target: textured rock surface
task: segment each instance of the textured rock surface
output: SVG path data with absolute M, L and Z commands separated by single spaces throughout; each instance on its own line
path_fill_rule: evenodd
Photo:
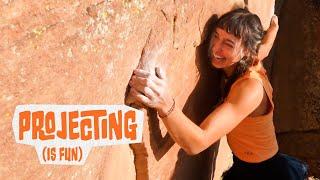
M 199 71 L 195 65 L 196 53 L 196 47 L 201 43 L 201 35 L 205 24 L 210 16 L 215 13 L 221 14 L 233 8 L 239 1 L 215 1 L 211 2 L 203 1 L 163 1 L 159 2 L 134 0 L 134 1 L 29 1 L 1 1 L 0 12 L 0 59 L 1 111 L 1 140 L 0 173 L 1 177 L 23 178 L 79 178 L 136 179 L 136 169 L 138 179 L 159 177 L 161 179 L 168 179 L 173 173 L 177 177 L 196 176 L 201 173 L 207 178 L 210 159 L 206 152 L 194 157 L 188 157 L 169 139 L 161 122 L 157 123 L 154 112 L 148 112 L 149 121 L 145 122 L 144 143 L 141 147 L 118 146 L 98 148 L 93 148 L 84 166 L 69 167 L 61 166 L 40 165 L 33 147 L 15 144 L 11 126 L 12 116 L 15 106 L 19 104 L 41 103 L 64 104 L 123 104 L 128 81 L 134 68 L 140 66 L 151 70 L 156 65 L 166 69 L 173 92 L 177 99 L 177 105 L 182 107 L 199 79 Z M 215 103 L 215 96 L 210 95 L 214 98 L 206 98 L 210 103 L 201 104 L 203 108 L 193 113 L 193 120 L 199 122 L 207 112 L 211 104 Z M 192 109 L 195 101 L 191 100 L 188 107 Z M 184 171 L 194 167 L 198 167 L 189 173 Z M 205 97 L 206 93 L 202 92 L 200 96 Z M 207 93 L 211 89 L 205 89 Z M 151 128 L 155 130 L 150 133 Z
M 258 15 L 259 16 L 263 26 L 264 30 L 267 30 L 270 24 L 270 18 L 268 17 L 272 17 L 274 14 L 275 0 L 261 1 L 258 2 L 253 0 L 248 0 L 246 1 L 245 1 L 247 5 L 246 5 L 250 11 Z
M 320 28 L 320 5 L 319 1 L 313 0 L 306 0 L 302 1 L 296 0 L 290 0 L 283 3 L 281 10 L 281 15 L 279 21 L 280 27 L 277 44 L 275 50 L 275 57 L 272 68 L 272 76 L 275 98 L 275 124 L 278 134 L 278 138 L 281 150 L 288 153 L 308 160 L 311 166 L 312 173 L 319 177 L 320 167 L 319 169 L 320 159 L 320 82 Z
M 319 15 L 319 2 L 310 0 L 302 3 L 299 1 L 284 2 L 282 9 L 282 15 L 280 19 L 281 27 L 278 38 L 276 53 L 276 58 L 273 65 L 273 81 L 275 92 L 275 97 L 277 105 L 276 116 L 279 120 L 277 126 L 279 132 L 285 132 L 295 130 L 315 130 L 320 128 L 320 116 L 319 105 L 320 89 L 319 78 L 320 80 L 319 69 L 320 66 L 319 61 L 320 57 L 319 52 L 319 28 L 320 24 Z M 298 46 L 295 42 L 300 42 Z
M 206 52 L 207 44 L 205 40 L 210 29 L 211 22 L 218 16 L 236 7 L 242 7 L 246 5 L 259 15 L 267 28 L 274 1 L 259 2 L 252 0 L 215 0 L 211 1 L 201 0 L 188 1 L 176 0 L 155 1 L 141 0 L 101 1 L 90 0 L 81 1 L 77 0 L 61 1 L 1 0 L 0 5 L 0 118 L 0 131 L 2 135 L 0 142 L 0 179 L 7 177 L 18 178 L 58 178 L 143 179 L 151 178 L 168 179 L 172 176 L 176 179 L 203 179 L 212 176 L 211 172 L 217 166 L 216 179 L 229 166 L 230 152 L 224 140 L 220 145 L 217 164 L 211 163 L 217 156 L 218 147 L 215 143 L 211 148 L 196 156 L 187 156 L 169 137 L 162 122 L 158 120 L 154 111 L 146 109 L 146 118 L 142 144 L 130 146 L 126 145 L 97 148 L 92 149 L 84 166 L 62 166 L 40 165 L 34 147 L 16 144 L 13 137 L 11 122 L 15 106 L 19 104 L 44 103 L 55 104 L 123 104 L 128 83 L 133 69 L 139 67 L 152 71 L 156 65 L 166 70 L 172 93 L 176 98 L 178 106 L 182 107 L 186 115 L 196 123 L 200 123 L 212 109 L 217 100 L 218 76 L 207 65 Z

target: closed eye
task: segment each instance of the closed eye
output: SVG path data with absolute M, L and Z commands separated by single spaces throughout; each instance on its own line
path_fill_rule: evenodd
M 228 47 L 233 48 L 234 48 L 234 45 L 229 43 L 225 43 Z
M 233 48 L 234 48 L 234 42 L 232 40 L 226 39 L 225 44 L 230 47 Z

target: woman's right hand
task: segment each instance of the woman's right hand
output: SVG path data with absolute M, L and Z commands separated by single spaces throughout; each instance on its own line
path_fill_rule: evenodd
M 158 112 L 161 117 L 165 116 L 172 106 L 174 101 L 171 95 L 170 96 L 169 88 L 166 81 L 166 76 L 164 72 L 158 67 L 154 70 L 157 71 L 155 75 L 145 70 L 141 69 L 135 69 L 131 78 L 129 84 L 131 88 L 129 93 L 134 97 L 136 101 L 143 104 L 148 107 L 155 108 Z

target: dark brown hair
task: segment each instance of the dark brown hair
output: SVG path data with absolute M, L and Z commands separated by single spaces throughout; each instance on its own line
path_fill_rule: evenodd
M 250 12 L 246 9 L 239 8 L 231 11 L 221 16 L 218 20 L 215 25 L 215 29 L 220 28 L 233 35 L 241 39 L 242 43 L 244 47 L 248 52 L 248 56 L 243 57 L 239 62 L 237 62 L 235 71 L 228 81 L 226 85 L 226 92 L 228 92 L 230 87 L 234 81 L 248 69 L 253 63 L 253 57 L 257 55 L 260 44 L 264 34 L 263 28 L 260 20 L 257 15 Z M 212 47 L 211 40 L 208 51 L 210 60 L 212 59 L 212 50 L 211 52 Z M 212 33 L 210 38 L 212 38 Z

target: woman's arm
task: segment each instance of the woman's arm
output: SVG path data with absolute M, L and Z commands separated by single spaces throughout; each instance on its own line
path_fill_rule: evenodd
M 262 40 L 258 53 L 257 59 L 260 61 L 261 61 L 267 57 L 268 56 L 271 49 L 275 40 L 279 27 L 278 23 L 278 19 L 276 15 L 274 15 L 271 20 L 270 26 L 266 32 L 263 39 Z
M 162 119 L 169 133 L 176 143 L 180 145 L 188 154 L 197 154 L 207 148 L 212 144 L 228 133 L 234 128 L 246 117 L 258 107 L 262 100 L 263 96 L 263 87 L 261 83 L 254 79 L 245 79 L 234 85 L 225 102 L 218 107 L 198 126 L 185 116 L 181 110 L 177 106 L 168 117 Z M 137 101 L 141 102 L 147 106 L 158 109 L 159 115 L 164 114 L 169 110 L 173 102 L 171 96 L 167 93 L 165 82 L 163 78 L 152 77 L 148 72 L 141 70 L 135 70 L 134 75 L 130 82 L 131 88 L 130 93 L 135 97 Z

